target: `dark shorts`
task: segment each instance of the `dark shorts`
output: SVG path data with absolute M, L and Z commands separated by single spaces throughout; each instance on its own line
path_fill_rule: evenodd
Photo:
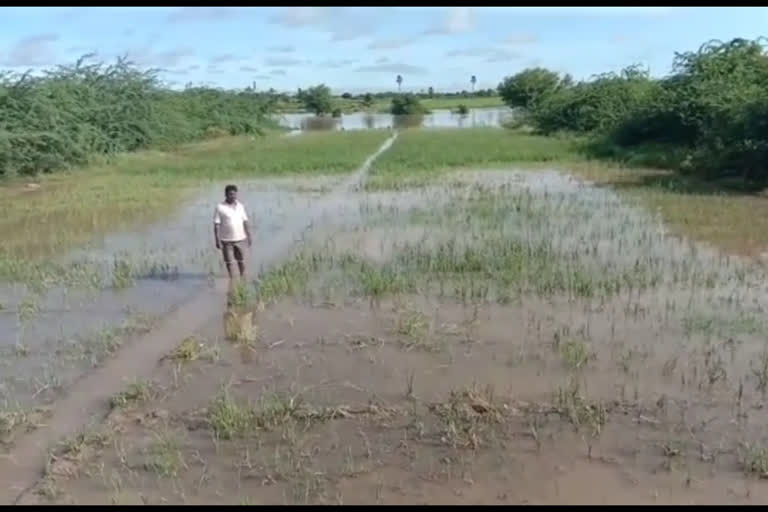
M 241 263 L 244 259 L 247 247 L 247 240 L 243 240 L 241 241 L 222 241 L 221 244 L 222 252 L 225 263 L 229 264 L 232 260 L 232 256 L 234 253 L 234 259 Z

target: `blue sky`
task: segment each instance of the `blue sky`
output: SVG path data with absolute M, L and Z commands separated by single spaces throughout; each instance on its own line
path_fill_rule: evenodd
M 274 88 L 285 92 L 325 82 L 336 92 L 395 89 L 395 75 L 403 75 L 403 90 L 418 90 L 432 86 L 437 90 L 469 89 L 469 77 L 476 74 L 479 88 L 495 87 L 502 78 L 530 66 L 543 66 L 582 78 L 635 63 L 647 64 L 655 76 L 668 73 L 675 51 L 695 50 L 707 40 L 768 35 L 768 7 L 612 7 L 263 7 L 241 8 L 192 7 L 0 7 L 0 68 L 21 72 L 72 63 L 83 53 L 94 52 L 105 62 L 125 53 L 139 65 L 163 69 L 162 78 L 177 87 L 189 82 L 241 88 L 255 81 L 258 89 Z

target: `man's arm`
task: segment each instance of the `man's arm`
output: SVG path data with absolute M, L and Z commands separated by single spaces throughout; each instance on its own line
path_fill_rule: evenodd
M 220 240 L 219 229 L 221 221 L 218 209 L 217 207 L 214 214 L 214 233 L 215 245 L 217 249 L 221 249 L 221 244 Z
M 252 239 L 250 231 L 249 224 L 248 220 L 244 220 L 243 223 L 243 227 L 247 237 L 247 242 L 249 247 L 253 246 L 252 245 Z
M 244 205 L 240 204 L 242 211 L 243 227 L 246 234 L 248 246 L 251 247 L 252 245 L 252 239 L 250 231 L 249 223 L 249 219 L 246 211 Z

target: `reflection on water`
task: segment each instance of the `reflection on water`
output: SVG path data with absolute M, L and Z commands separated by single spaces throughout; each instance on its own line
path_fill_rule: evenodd
M 299 127 L 302 131 L 312 131 L 333 130 L 337 128 L 341 121 L 341 118 L 310 116 L 309 116 L 301 120 Z
M 282 125 L 298 131 L 333 130 L 361 130 L 422 127 L 427 128 L 452 128 L 499 127 L 512 116 L 511 110 L 504 108 L 471 109 L 467 114 L 459 114 L 446 109 L 436 110 L 424 115 L 413 115 L 397 116 L 386 113 L 359 112 L 348 114 L 344 114 L 339 118 L 334 118 L 329 116 L 319 117 L 309 113 L 295 113 L 283 114 L 280 119 Z

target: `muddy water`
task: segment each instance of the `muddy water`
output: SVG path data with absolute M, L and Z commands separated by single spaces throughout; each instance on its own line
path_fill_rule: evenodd
M 0 466 L 3 494 L 0 501 L 15 495 L 37 477 L 49 443 L 77 429 L 92 414 L 99 412 L 107 397 L 121 390 L 126 380 L 147 374 L 162 355 L 176 346 L 181 338 L 222 318 L 224 283 L 210 276 L 220 272 L 218 256 L 211 248 L 210 215 L 221 194 L 220 184 L 205 191 L 176 215 L 139 233 L 112 234 L 67 258 L 101 261 L 107 270 L 115 258 L 128 261 L 140 269 L 161 269 L 153 276 L 140 278 L 135 286 L 122 290 L 108 290 L 95 293 L 54 291 L 39 302 L 41 311 L 32 323 L 19 325 L 14 309 L 27 295 L 11 288 L 14 300 L 0 319 L 1 341 L 9 353 L 17 340 L 30 347 L 30 355 L 23 357 L 5 355 L 2 373 L 8 395 L 32 398 L 41 384 L 24 385 L 17 380 L 31 372 L 54 372 L 62 362 L 56 351 L 64 340 L 106 319 L 115 323 L 137 312 L 162 315 L 172 311 L 162 324 L 147 336 L 125 347 L 117 357 L 73 385 L 56 405 L 50 427 L 23 439 L 15 449 L 11 468 Z M 660 290 L 635 301 L 645 300 L 659 311 L 669 300 L 690 311 L 695 311 L 761 314 L 766 304 L 765 281 L 760 270 L 738 259 L 725 259 L 713 251 L 667 237 L 662 225 L 642 210 L 623 203 L 612 191 L 585 186 L 554 172 L 495 172 L 460 176 L 457 180 L 486 186 L 529 197 L 532 204 L 548 215 L 527 220 L 512 216 L 498 224 L 504 234 L 533 241 L 552 240 L 563 253 L 579 252 L 584 260 L 599 269 L 602 264 L 629 269 L 638 262 L 651 263 L 668 275 L 685 266 L 704 272 L 715 270 L 712 287 L 687 292 Z M 368 241 L 389 247 L 442 236 L 447 227 L 455 234 L 457 226 L 433 225 L 405 229 L 401 217 L 416 207 L 432 211 L 448 204 L 457 207 L 472 193 L 472 188 L 433 187 L 394 193 L 354 194 L 375 154 L 359 172 L 340 182 L 330 183 L 328 193 L 309 193 L 287 190 L 279 183 L 246 183 L 240 193 L 256 222 L 256 244 L 248 260 L 253 270 L 278 262 L 297 241 L 307 237 L 317 225 L 331 233 L 341 226 L 359 230 L 361 218 L 374 219 L 389 218 L 391 222 L 368 236 Z M 466 235 L 466 244 L 472 229 L 461 229 L 458 236 Z M 610 324 L 605 323 L 601 332 L 607 339 Z M 82 372 L 72 371 L 69 377 L 72 381 Z M 572 311 L 568 311 L 561 320 L 566 324 Z M 679 328 L 668 332 L 679 336 Z M 654 349 L 646 336 L 648 350 Z M 380 150 L 387 150 L 392 138 Z M 378 252 L 372 245 L 367 252 Z
M 484 233 L 525 242 L 533 246 L 549 242 L 555 252 L 575 261 L 592 276 L 624 274 L 630 278 L 635 271 L 648 272 L 658 278 L 658 286 L 645 290 L 633 289 L 631 280 L 623 283 L 622 302 L 611 305 L 598 295 L 593 299 L 595 309 L 611 308 L 614 324 L 623 325 L 631 316 L 647 318 L 660 339 L 668 339 L 659 346 L 646 342 L 643 350 L 668 358 L 688 349 L 683 342 L 694 338 L 693 350 L 704 349 L 721 336 L 733 338 L 744 349 L 732 358 L 733 370 L 742 375 L 750 375 L 750 365 L 763 349 L 768 328 L 764 313 L 768 307 L 768 281 L 765 268 L 751 261 L 723 255 L 714 249 L 669 236 L 660 220 L 643 209 L 624 202 L 611 190 L 586 185 L 557 172 L 514 172 L 488 171 L 484 173 L 468 173 L 457 177 L 457 181 L 473 185 L 469 187 L 438 186 L 398 192 L 369 194 L 360 206 L 366 227 L 350 226 L 345 233 L 335 234 L 327 246 L 339 251 L 352 251 L 382 262 L 406 245 L 429 246 L 444 240 L 470 246 Z M 495 219 L 490 233 L 486 220 L 460 214 L 468 199 L 485 197 L 489 190 L 503 193 L 494 200 L 500 202 L 504 212 L 514 211 L 509 198 L 516 197 L 532 215 L 509 214 Z M 456 226 L 456 217 L 444 215 L 444 207 L 466 219 Z M 478 196 L 477 186 L 486 187 Z M 627 331 L 628 338 L 639 338 Z
M 129 287 L 95 290 L 53 289 L 41 297 L 30 294 L 21 287 L 5 286 L 0 292 L 4 307 L 0 314 L 0 400 L 26 405 L 55 399 L 57 388 L 65 387 L 93 364 L 94 354 L 83 345 L 97 344 L 107 329 L 122 325 L 136 318 L 161 318 L 179 305 L 190 300 L 210 285 L 214 275 L 221 275 L 223 269 L 219 255 L 213 246 L 211 215 L 215 204 L 220 201 L 224 184 L 214 184 L 204 189 L 173 216 L 139 231 L 111 233 L 63 257 L 62 262 L 85 262 L 109 283 L 115 261 L 126 262 L 135 276 Z M 353 196 L 323 192 L 303 192 L 281 181 L 240 183 L 240 195 L 252 218 L 255 246 L 248 256 L 252 274 L 258 273 L 271 249 L 301 238 L 303 230 L 331 218 L 340 220 L 358 213 Z M 306 185 L 322 190 L 354 187 L 362 174 L 358 173 L 343 180 L 317 180 Z M 35 312 L 25 319 L 20 318 L 26 303 L 34 305 Z
M 284 126 L 296 131 L 315 130 L 359 130 L 382 129 L 406 127 L 441 128 L 460 128 L 499 127 L 512 116 L 512 112 L 506 108 L 480 108 L 470 110 L 467 114 L 463 115 L 444 109 L 433 110 L 430 114 L 419 116 L 395 116 L 384 113 L 372 113 L 360 112 L 344 114 L 339 118 L 318 118 L 308 113 L 295 113 L 283 114 L 280 118 L 280 123 Z
M 100 368 L 89 373 L 68 388 L 65 396 L 56 401 L 48 426 L 25 437 L 16 444 L 6 466 L 0 463 L 0 502 L 10 503 L 36 480 L 45 464 L 49 446 L 56 441 L 73 434 L 92 417 L 102 415 L 108 399 L 122 389 L 127 381 L 150 375 L 158 361 L 185 337 L 194 334 L 200 327 L 220 318 L 226 307 L 223 297 L 227 288 L 226 279 L 213 279 L 210 288 L 198 287 L 185 303 L 165 305 L 166 310 L 176 309 L 145 337 L 134 340 Z M 264 203 L 250 202 L 259 198 L 251 187 L 243 187 L 242 200 L 247 204 L 257 204 L 283 214 L 283 221 L 275 227 L 268 243 L 257 244 L 250 255 L 249 262 L 253 268 L 265 267 L 280 261 L 297 241 L 320 219 L 344 215 L 344 206 L 352 192 L 358 189 L 374 159 L 394 142 L 396 135 L 392 136 L 358 170 L 333 188 L 331 193 L 307 199 L 294 198 L 287 203 L 294 208 L 286 207 L 285 200 L 273 194 L 262 197 Z M 203 232 L 189 224 L 182 228 L 166 225 L 152 227 L 148 233 L 163 233 L 181 243 L 190 238 L 199 244 L 203 244 L 196 235 L 203 237 Z M 206 204 L 208 215 L 194 215 L 189 208 L 178 218 L 202 220 L 212 214 L 214 195 L 195 203 L 199 207 Z M 122 247 L 132 247 L 125 239 Z M 97 302 L 105 301 L 106 297 L 100 297 Z M 211 222 L 199 222 L 210 226 Z M 256 239 L 262 231 L 258 229 Z
M 162 317 L 209 286 L 214 275 L 220 275 L 223 270 L 219 255 L 212 245 L 212 208 L 220 200 L 224 184 L 213 184 L 206 188 L 174 215 L 139 231 L 111 233 L 63 257 L 62 262 L 86 262 L 109 283 L 115 261 L 127 263 L 134 277 L 129 287 L 94 290 L 54 289 L 41 296 L 33 295 L 20 286 L 3 286 L 0 290 L 3 308 L 0 312 L 0 400 L 23 405 L 54 399 L 58 387 L 65 387 L 94 363 L 92 351 L 82 347 L 104 337 L 105 329 L 121 325 L 136 318 Z M 247 206 L 252 220 L 255 245 L 249 256 L 250 271 L 255 274 L 268 259 L 269 251 L 301 238 L 303 230 L 331 218 L 342 220 L 349 215 L 359 215 L 352 195 L 326 192 L 353 189 L 370 164 L 370 159 L 358 173 L 344 179 L 320 179 L 299 185 L 282 180 L 240 183 L 240 198 Z

